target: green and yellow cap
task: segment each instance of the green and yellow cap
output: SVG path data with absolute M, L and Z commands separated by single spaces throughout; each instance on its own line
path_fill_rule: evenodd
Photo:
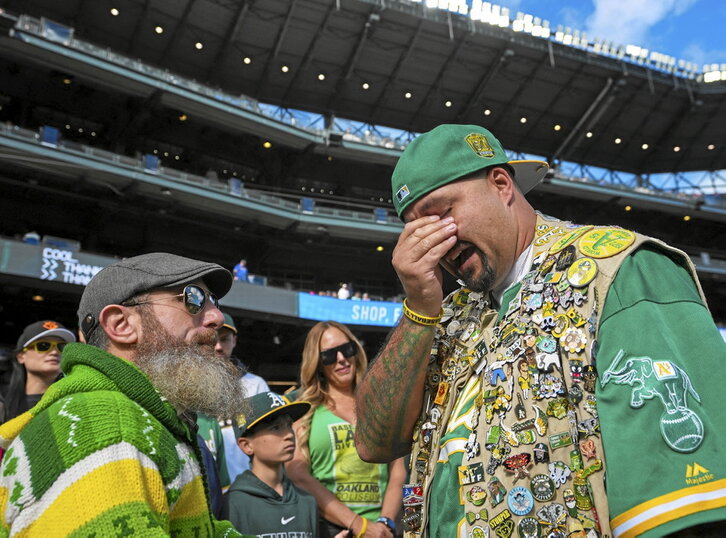
M 394 206 L 400 218 L 408 206 L 426 194 L 440 187 L 484 168 L 496 165 L 508 164 L 515 170 L 515 181 L 522 193 L 526 193 L 542 180 L 549 168 L 547 162 L 531 160 L 511 160 L 497 138 L 488 130 L 480 126 L 457 124 L 443 124 L 426 133 L 420 135 L 409 144 L 399 159 L 391 179 Z
M 262 421 L 270 417 L 278 415 L 288 415 L 295 421 L 304 415 L 311 407 L 310 403 L 305 401 L 296 401 L 292 402 L 285 397 L 273 392 L 270 391 L 257 394 L 251 397 L 247 398 L 247 407 L 249 411 L 245 414 L 241 414 L 236 417 L 233 422 L 234 433 L 237 438 L 244 436 L 246 432 Z

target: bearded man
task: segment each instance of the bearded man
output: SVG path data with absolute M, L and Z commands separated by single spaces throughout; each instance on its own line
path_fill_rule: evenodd
M 97 273 L 83 292 L 78 313 L 80 326 L 86 343 L 65 347 L 61 364 L 65 377 L 53 385 L 34 408 L 0 427 L 0 446 L 6 450 L 0 470 L 0 495 L 2 534 L 57 535 L 156 535 L 235 536 L 239 534 L 226 522 L 217 522 L 211 515 L 195 437 L 194 411 L 225 418 L 242 412 L 244 395 L 238 380 L 240 374 L 231 362 L 215 354 L 216 331 L 224 322 L 217 300 L 231 289 L 231 274 L 221 266 L 165 253 L 152 253 L 122 260 Z

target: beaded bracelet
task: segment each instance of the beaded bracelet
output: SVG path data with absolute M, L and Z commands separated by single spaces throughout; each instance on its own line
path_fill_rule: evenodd
M 442 318 L 443 312 L 443 308 L 440 312 L 438 316 L 432 317 L 422 315 L 410 309 L 407 304 L 407 300 L 404 298 L 403 305 L 403 312 L 406 317 L 416 323 L 421 325 L 428 326 L 434 326 L 438 324 Z

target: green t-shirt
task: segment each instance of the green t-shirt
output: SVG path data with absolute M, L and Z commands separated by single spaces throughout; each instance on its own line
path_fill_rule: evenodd
M 645 247 L 632 254 L 623 263 L 610 289 L 600 317 L 597 362 L 599 380 L 596 390 L 605 454 L 608 500 L 614 536 L 659 536 L 708 521 L 726 520 L 726 458 L 718 456 L 718 448 L 726 446 L 726 414 L 722 403 L 723 377 L 719 368 L 726 358 L 726 347 L 687 270 L 663 254 Z M 429 496 L 428 529 L 430 537 L 443 538 L 466 535 L 464 503 L 459 497 L 460 486 L 457 468 L 462 462 L 476 396 L 481 390 L 479 376 L 472 376 L 463 388 L 439 444 L 440 449 Z M 645 378 L 639 373 L 619 372 L 633 358 L 651 359 L 636 361 L 658 373 Z M 620 350 L 624 352 L 605 384 L 602 377 Z M 652 391 L 637 391 L 642 378 Z M 643 401 L 640 407 L 631 407 L 631 401 Z M 502 311 L 507 312 L 508 301 L 503 300 Z M 694 446 L 694 452 L 680 452 Z
M 230 484 L 230 479 L 228 475 L 225 454 L 225 450 L 221 428 L 218 421 L 199 412 L 197 418 L 198 434 L 202 437 L 214 458 L 217 464 L 217 468 L 221 488 L 227 488 Z
M 322 404 L 314 412 L 311 424 L 308 444 L 310 453 L 310 473 L 351 510 L 365 518 L 376 520 L 380 515 L 381 507 L 388 482 L 388 466 L 384 464 L 373 464 L 362 461 L 356 451 L 354 440 L 355 426 L 335 415 Z

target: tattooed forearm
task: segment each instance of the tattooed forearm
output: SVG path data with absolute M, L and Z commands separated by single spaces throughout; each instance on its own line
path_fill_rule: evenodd
M 374 361 L 363 382 L 356 388 L 356 446 L 361 457 L 366 461 L 388 462 L 409 452 L 414 424 L 421 410 L 426 369 L 435 328 L 417 324 L 404 317 L 390 335 L 386 344 Z

